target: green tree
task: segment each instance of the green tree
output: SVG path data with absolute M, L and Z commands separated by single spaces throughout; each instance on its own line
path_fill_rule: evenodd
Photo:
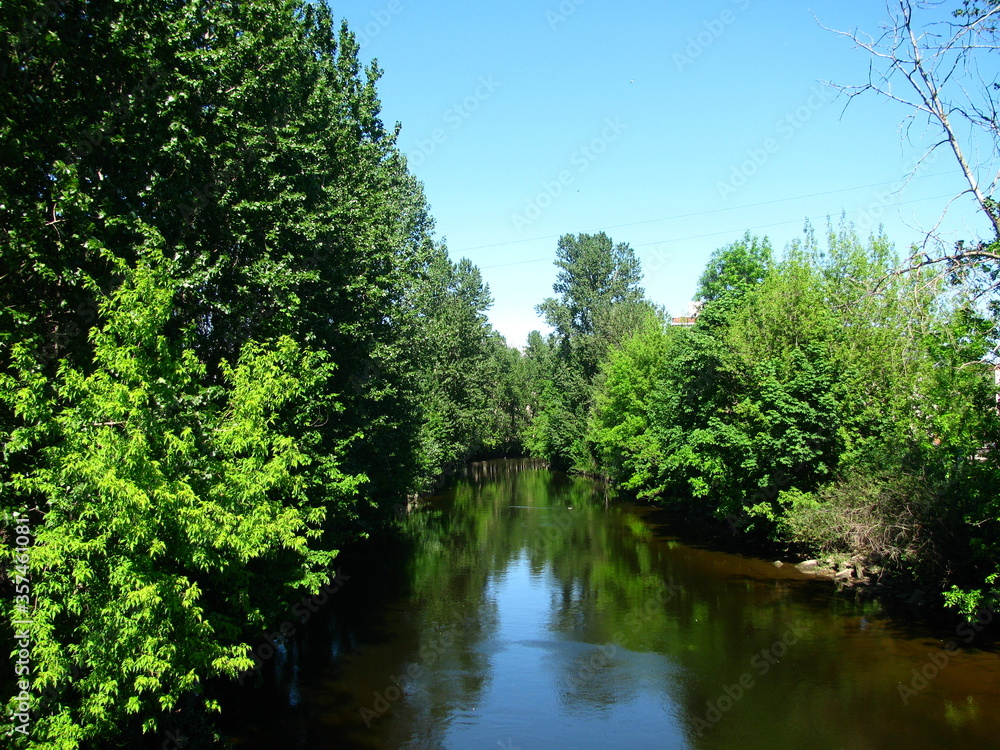
M 641 269 L 630 246 L 624 243 L 615 244 L 605 233 L 594 235 L 564 235 L 558 242 L 556 266 L 559 270 L 553 289 L 559 296 L 547 299 L 535 309 L 553 329 L 550 341 L 552 356 L 547 359 L 542 377 L 542 389 L 529 443 L 530 449 L 559 467 L 590 471 L 595 469 L 585 438 L 595 383 L 602 362 L 610 350 L 629 337 L 651 308 L 640 285 Z
M 606 348 L 598 334 L 616 306 L 642 303 L 645 291 L 639 286 L 642 278 L 641 267 L 628 243 L 614 243 L 604 232 L 594 235 L 565 235 L 560 238 L 557 248 L 556 266 L 559 270 L 552 290 L 560 296 L 545 299 L 536 310 L 554 330 L 559 347 L 565 350 L 572 350 L 572 354 L 588 379 L 593 378 Z
M 434 245 L 424 194 L 379 118 L 376 65 L 361 70 L 355 38 L 323 5 L 267 0 L 232 5 L 83 1 L 55 7 L 39 31 L 22 32 L 38 8 L 20 0 L 0 7 L 0 263 L 7 275 L 0 289 L 0 509 L 4 542 L 12 539 L 12 520 L 27 514 L 37 543 L 31 548 L 33 693 L 33 747 L 72 748 L 106 742 L 132 746 L 182 704 L 212 708 L 209 678 L 232 676 L 251 666 L 248 644 L 275 623 L 293 594 L 319 589 L 342 545 L 383 527 L 396 503 L 454 460 L 515 430 L 517 361 L 484 319 L 489 294 L 472 265 L 452 265 Z M 426 427 L 441 415 L 453 418 L 433 454 Z M 0 582 L 6 616 L 21 620 L 6 571 Z M 455 355 L 441 383 L 427 369 Z M 433 355 L 415 337 L 436 337 Z M 442 310 L 425 297 L 440 290 Z M 0 553 L 9 565 L 13 548 L 5 543 Z
M 641 327 L 605 360 L 587 436 L 600 471 L 617 486 L 627 490 L 644 490 L 656 484 L 662 462 L 660 447 L 651 428 L 649 407 L 652 394 L 660 379 L 668 350 L 670 332 L 664 315 L 650 314 Z
M 519 357 L 493 329 L 485 314 L 493 300 L 478 270 L 465 258 L 457 264 L 449 260 L 444 248 L 435 248 L 422 275 L 414 283 L 413 302 L 415 318 L 412 340 L 416 346 L 423 411 L 422 447 L 423 481 L 428 482 L 445 473 L 450 474 L 473 455 L 488 452 L 517 452 L 526 415 Z
M 248 628 L 260 632 L 275 620 L 293 590 L 320 586 L 335 552 L 316 544 L 329 521 L 349 511 L 363 478 L 340 471 L 337 447 L 323 443 L 317 424 L 343 406 L 322 388 L 333 366 L 324 353 L 303 351 L 288 337 L 268 345 L 246 344 L 238 363 L 221 363 L 223 385 L 214 384 L 192 349 L 179 347 L 167 334 L 180 284 L 152 257 L 134 270 L 121 269 L 126 281 L 100 311 L 105 322 L 93 333 L 94 359 L 92 373 L 65 364 L 51 384 L 32 368 L 32 352 L 22 344 L 13 349 L 18 376 L 3 376 L 3 394 L 23 423 L 9 435 L 5 450 L 17 454 L 39 452 L 35 470 L 8 477 L 9 487 L 34 500 L 28 511 L 35 537 L 29 560 L 34 599 L 31 627 L 33 686 L 38 697 L 32 733 L 39 746 L 68 747 L 114 737 L 135 722 L 145 731 L 156 731 L 161 716 L 212 676 L 233 676 L 252 666 L 244 639 Z
M 715 251 L 699 279 L 696 299 L 706 304 L 717 301 L 728 295 L 742 296 L 745 292 L 763 281 L 772 260 L 772 251 L 768 237 L 759 238 L 747 232 L 742 239 Z

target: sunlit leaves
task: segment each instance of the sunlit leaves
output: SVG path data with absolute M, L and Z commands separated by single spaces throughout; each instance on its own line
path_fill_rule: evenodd
M 3 219 L 0 392 L 5 516 L 28 512 L 37 534 L 32 550 L 34 687 L 43 692 L 33 730 L 41 746 L 74 748 L 83 741 L 129 737 L 137 725 L 150 732 L 181 699 L 210 708 L 203 682 L 251 667 L 245 647 L 299 589 L 314 590 L 324 581 L 338 545 L 378 529 L 403 497 L 473 445 L 488 444 L 503 415 L 481 413 L 516 362 L 484 321 L 485 290 L 474 268 L 461 268 L 438 349 L 410 347 L 420 313 L 412 296 L 432 227 L 421 190 L 379 119 L 375 68 L 362 71 L 350 31 L 335 26 L 328 7 L 264 0 L 241 4 L 89 2 L 50 14 L 36 37 L 3 51 L 0 92 L 0 213 Z M 436 359 L 464 377 L 463 362 L 476 374 L 451 396 L 464 421 L 444 459 L 424 460 L 419 436 L 439 381 L 419 374 Z M 3 29 L 14 29 L 38 8 L 15 2 L 0 10 Z

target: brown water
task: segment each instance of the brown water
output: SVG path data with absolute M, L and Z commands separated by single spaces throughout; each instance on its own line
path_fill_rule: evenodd
M 591 748 L 731 748 L 779 750 L 921 750 L 925 748 L 1000 748 L 1000 657 L 970 629 L 934 634 L 865 612 L 834 592 L 832 585 L 766 561 L 685 545 L 655 524 L 653 510 L 627 505 L 609 505 L 597 485 L 512 461 L 477 463 L 455 487 L 405 519 L 401 536 L 350 560 L 340 570 L 346 581 L 266 667 L 258 687 L 245 688 L 223 702 L 231 737 L 241 748 L 572 750 Z M 944 648 L 949 638 L 964 644 L 959 652 Z

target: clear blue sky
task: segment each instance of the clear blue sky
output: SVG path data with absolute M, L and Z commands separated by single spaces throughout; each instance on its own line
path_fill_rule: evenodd
M 741 237 L 745 231 L 768 235 L 778 250 L 800 233 L 807 216 L 822 230 L 827 216 L 846 212 L 865 232 L 883 222 L 890 237 L 904 251 L 938 220 L 948 198 L 964 189 L 952 156 L 943 151 L 901 193 L 886 195 L 908 172 L 932 132 L 918 122 L 905 141 L 899 131 L 905 107 L 873 97 L 856 99 L 849 105 L 821 81 L 852 84 L 866 81 L 868 60 L 863 52 L 821 26 L 877 32 L 887 15 L 884 4 L 870 0 L 818 0 L 810 5 L 783 0 L 713 0 L 702 3 L 652 3 L 635 0 L 510 0 L 504 3 L 398 0 L 358 0 L 333 9 L 359 34 L 364 59 L 376 58 L 385 72 L 379 86 L 385 124 L 403 123 L 399 144 L 425 188 L 439 236 L 445 238 L 452 258 L 468 257 L 481 268 L 495 300 L 490 319 L 511 345 L 522 345 L 529 330 L 545 328 L 533 307 L 552 292 L 556 238 L 565 233 L 607 231 L 614 240 L 631 243 L 643 265 L 647 295 L 676 315 L 684 314 L 711 251 Z M 987 227 L 968 198 L 952 207 L 946 225 L 956 239 L 985 235 Z

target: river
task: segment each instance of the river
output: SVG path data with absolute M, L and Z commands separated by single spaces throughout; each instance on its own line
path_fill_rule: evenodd
M 877 615 L 835 592 L 832 582 L 813 579 L 788 566 L 682 543 L 650 508 L 608 501 L 596 483 L 551 472 L 520 460 L 476 463 L 449 489 L 403 520 L 401 534 L 343 562 L 340 586 L 265 666 L 255 686 L 245 686 L 223 700 L 225 732 L 238 747 L 397 750 L 584 750 L 590 748 L 653 748 L 833 750 L 1000 748 L 1000 655 L 970 625 L 940 632 Z

